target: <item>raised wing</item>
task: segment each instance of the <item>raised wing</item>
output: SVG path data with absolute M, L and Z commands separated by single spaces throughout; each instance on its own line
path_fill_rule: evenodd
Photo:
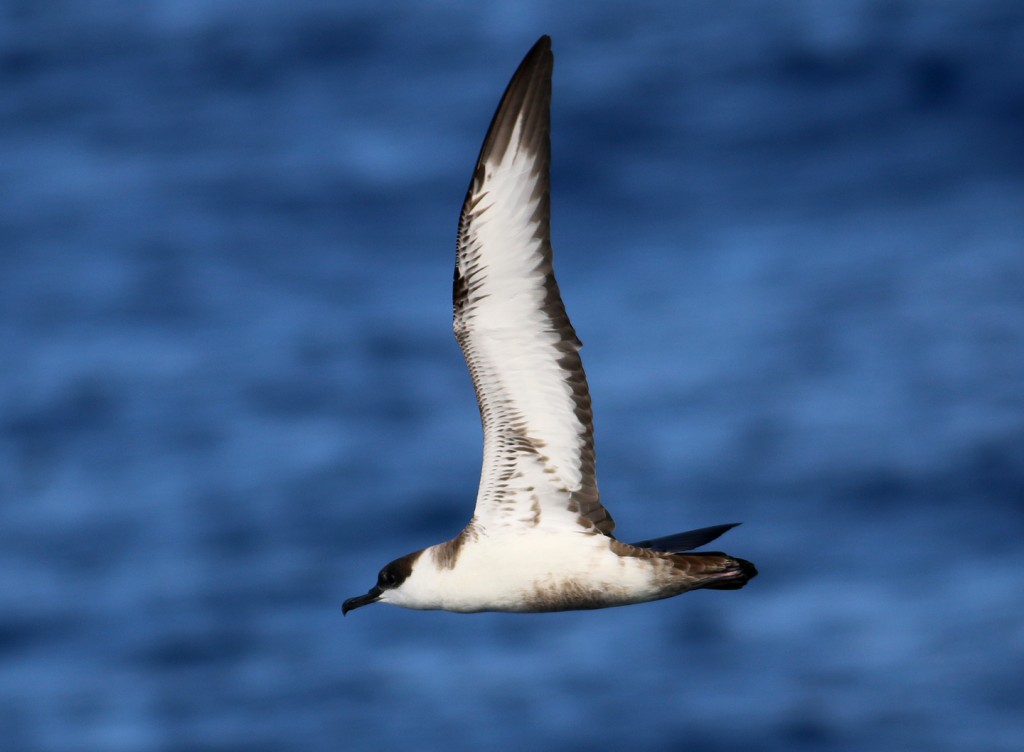
M 545 35 L 528 53 L 508 86 L 485 138 L 460 218 L 454 285 L 454 329 L 474 382 L 484 430 L 484 458 L 473 526 L 491 533 L 507 528 L 580 529 L 610 534 L 615 524 L 600 502 L 595 476 L 591 401 L 579 353 L 581 345 L 566 314 L 553 273 L 549 227 L 550 105 L 553 59 L 549 38 Z

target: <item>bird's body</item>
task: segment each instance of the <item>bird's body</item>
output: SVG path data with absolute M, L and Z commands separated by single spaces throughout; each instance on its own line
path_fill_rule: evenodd
M 541 531 L 478 537 L 456 543 L 450 541 L 410 555 L 410 573 L 400 588 L 383 590 L 381 600 L 395 605 L 463 612 L 490 611 L 533 612 L 599 608 L 644 602 L 670 597 L 691 589 L 735 582 L 738 574 L 733 558 L 718 554 L 675 555 L 636 548 L 599 534 Z M 458 547 L 457 559 L 451 560 L 451 548 Z
M 404 587 L 384 597 L 385 601 L 414 608 L 426 602 L 448 611 L 469 612 L 487 610 L 527 612 L 599 607 L 614 602 L 625 604 L 654 592 L 653 571 L 639 560 L 615 556 L 604 542 L 594 536 L 542 532 L 505 535 L 468 541 L 462 545 L 456 567 L 444 566 L 443 546 L 427 548 L 419 557 L 409 580 L 411 595 L 403 593 Z
M 595 476 L 591 401 L 579 353 L 580 344 L 566 314 L 553 272 L 549 225 L 549 109 L 553 58 L 548 37 L 542 37 L 524 59 L 506 90 L 484 142 L 460 217 L 454 286 L 454 330 L 473 379 L 484 430 L 484 461 L 473 520 L 457 537 L 393 561 L 383 569 L 370 593 L 345 601 L 343 612 L 377 601 L 418 609 L 530 612 L 601 608 L 662 599 L 698 588 L 737 589 L 757 573 L 752 563 L 720 553 L 683 553 L 716 538 L 734 525 L 716 526 L 632 545 L 614 539 L 612 518 L 600 501 Z

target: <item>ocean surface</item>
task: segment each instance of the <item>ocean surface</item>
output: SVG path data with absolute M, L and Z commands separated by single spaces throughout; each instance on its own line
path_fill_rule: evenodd
M 1010 0 L 587 2 L 444 3 L 204 0 L 2 2 L 0 6 L 0 748 L 5 752 L 294 752 L 386 750 L 624 750 L 727 752 L 1016 752 L 1024 746 L 1024 5 Z M 625 540 L 741 520 L 720 547 L 755 562 L 762 574 L 741 592 L 706 592 L 618 610 L 541 615 L 459 615 L 373 606 L 341 618 L 340 602 L 367 590 L 386 561 L 456 534 L 472 514 L 482 439 L 470 381 L 449 326 L 456 217 L 489 119 L 516 64 L 543 32 L 555 39 L 553 229 L 559 284 L 580 338 L 594 400 L 601 490 Z

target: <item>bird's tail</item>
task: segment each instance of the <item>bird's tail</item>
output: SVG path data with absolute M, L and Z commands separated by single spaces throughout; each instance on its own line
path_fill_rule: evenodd
M 740 589 L 759 572 L 751 562 L 719 552 L 700 552 L 702 553 L 676 554 L 670 556 L 676 569 L 681 571 L 685 577 L 693 582 L 692 589 L 710 589 L 729 590 Z
M 707 544 L 739 524 L 729 523 L 687 531 L 631 544 L 635 547 L 658 553 L 646 555 L 668 555 L 684 581 L 689 582 L 689 589 L 713 589 L 728 590 L 741 588 L 751 579 L 757 575 L 757 569 L 751 562 L 718 552 L 683 553 Z

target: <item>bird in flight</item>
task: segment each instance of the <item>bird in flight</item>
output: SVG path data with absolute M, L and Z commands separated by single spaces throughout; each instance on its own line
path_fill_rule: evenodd
M 455 538 L 400 557 L 380 570 L 376 584 L 365 594 L 345 600 L 342 613 L 377 602 L 417 609 L 435 609 L 459 612 L 539 612 L 612 607 L 662 599 L 697 589 L 739 589 L 758 573 L 750 562 L 719 552 L 693 552 L 736 525 L 719 525 L 629 544 L 613 537 L 614 521 L 600 500 L 596 482 L 591 401 L 579 353 L 581 345 L 565 311 L 553 270 L 549 228 L 550 106 L 553 57 L 550 38 L 543 35 L 525 57 L 505 91 L 483 143 L 460 216 L 453 290 L 455 334 L 473 379 L 484 433 L 483 465 L 474 514 L 468 525 Z

